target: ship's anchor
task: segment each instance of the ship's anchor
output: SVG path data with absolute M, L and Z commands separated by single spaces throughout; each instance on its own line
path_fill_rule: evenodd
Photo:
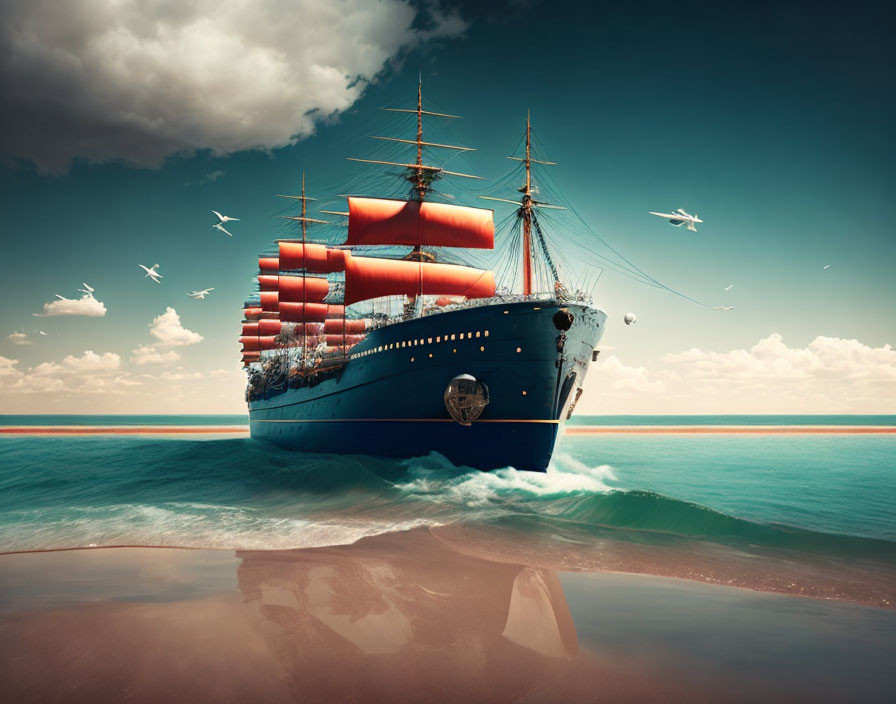
M 469 426 L 480 417 L 489 401 L 488 387 L 470 374 L 462 374 L 453 378 L 444 392 L 444 403 L 453 420 L 462 425 Z

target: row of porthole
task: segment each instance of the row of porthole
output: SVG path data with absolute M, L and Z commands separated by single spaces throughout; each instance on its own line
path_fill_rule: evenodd
M 472 332 L 447 334 L 431 337 L 408 340 L 381 345 L 372 349 L 350 355 L 350 359 L 354 359 L 389 350 L 421 346 L 429 344 L 460 340 L 480 338 L 489 336 L 489 330 Z M 484 346 L 479 349 L 484 352 Z

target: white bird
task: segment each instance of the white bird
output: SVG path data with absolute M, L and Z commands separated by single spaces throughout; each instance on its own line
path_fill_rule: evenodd
M 82 282 L 85 288 L 83 289 L 77 289 L 91 297 L 94 292 L 96 290 L 85 282 Z
M 830 264 L 823 267 L 824 270 L 828 269 L 831 265 Z
M 39 334 L 43 336 L 48 336 L 48 333 L 45 332 L 41 330 L 38 330 Z
M 204 299 L 210 292 L 214 290 L 213 286 L 212 288 L 205 289 L 200 291 L 196 291 L 188 292 L 187 295 L 195 299 L 200 300 Z
M 631 325 L 635 323 L 637 319 L 634 313 L 628 312 L 624 317 L 624 321 L 626 325 Z
M 57 293 L 58 294 L 53 294 L 59 299 L 65 301 L 72 300 L 67 298 Z
M 219 223 L 212 226 L 212 227 L 219 230 L 232 237 L 233 235 L 229 231 L 225 229 L 221 223 Z
M 137 265 L 147 272 L 145 277 L 150 277 L 155 283 L 160 283 L 159 279 L 164 277 L 158 273 L 157 269 L 159 266 L 159 264 L 155 264 L 149 268 L 141 264 Z
M 218 218 L 220 222 L 216 224 L 222 224 L 231 221 L 239 221 L 239 219 L 223 215 L 213 209 L 212 211 Z
M 734 284 L 732 284 L 728 286 L 723 290 L 728 291 L 732 288 L 733 288 Z
M 678 208 L 674 213 L 665 213 L 649 211 L 649 214 L 665 218 L 672 224 L 679 227 L 683 224 L 687 223 L 687 229 L 696 232 L 695 223 L 702 223 L 703 221 L 696 214 L 692 215 L 688 214 L 684 209 Z
M 734 309 L 734 306 L 714 306 L 713 309 L 718 310 L 725 311 L 729 311 Z

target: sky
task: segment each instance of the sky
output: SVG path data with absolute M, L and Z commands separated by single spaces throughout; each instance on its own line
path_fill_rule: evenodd
M 237 341 L 243 301 L 253 287 L 256 255 L 288 232 L 287 205 L 274 194 L 296 192 L 302 171 L 324 207 L 344 210 L 343 192 L 396 196 L 395 176 L 344 158 L 399 158 L 402 147 L 369 141 L 370 134 L 413 137 L 412 125 L 380 107 L 413 107 L 419 77 L 427 108 L 463 116 L 463 120 L 426 123 L 427 136 L 477 148 L 445 167 L 482 176 L 482 183 L 449 178 L 440 187 L 454 202 L 482 206 L 477 194 L 514 198 L 515 163 L 504 159 L 518 148 L 528 110 L 541 156 L 557 163 L 535 181 L 575 210 L 546 215 L 545 225 L 570 281 L 586 284 L 610 319 L 578 411 L 590 413 L 896 413 L 896 293 L 893 194 L 896 190 L 896 50 L 888 30 L 893 18 L 883 3 L 854 2 L 830 12 L 815 3 L 582 3 L 515 0 L 491 3 L 396 0 L 153 2 L 90 0 L 78 3 L 4 0 L 0 68 L 0 229 L 3 238 L 0 355 L 0 413 L 242 413 L 244 384 Z M 696 233 L 674 227 L 647 212 L 681 207 L 705 220 Z M 644 285 L 618 272 L 620 261 L 604 242 L 671 290 Z M 211 228 L 214 209 L 241 220 L 228 226 L 233 238 Z M 157 264 L 163 279 L 156 285 L 137 266 Z M 335 223 L 318 234 L 335 243 L 342 233 Z M 186 291 L 215 287 L 204 301 L 190 299 Z M 506 251 L 511 232 L 498 229 L 498 245 Z M 96 291 L 82 300 L 83 281 Z M 510 214 L 497 204 L 496 222 Z

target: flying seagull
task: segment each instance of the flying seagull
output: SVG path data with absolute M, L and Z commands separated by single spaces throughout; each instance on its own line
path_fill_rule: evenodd
M 149 268 L 141 264 L 137 265 L 147 272 L 145 277 L 150 277 L 155 283 L 160 283 L 159 279 L 164 277 L 158 273 L 157 269 L 159 266 L 159 264 L 155 264 Z
M 687 229 L 696 232 L 695 224 L 704 222 L 698 218 L 697 214 L 689 215 L 684 209 L 678 208 L 674 213 L 664 213 L 649 211 L 649 214 L 665 218 L 673 225 L 679 227 L 683 224 L 687 223 Z
M 45 332 L 41 330 L 38 330 L 39 334 L 43 336 L 48 336 L 48 333 Z
M 826 265 L 822 268 L 825 270 L 827 269 L 832 265 L 828 264 L 830 265 Z
M 229 231 L 225 229 L 221 223 L 219 223 L 212 226 L 212 227 L 219 230 L 232 237 L 233 235 Z
M 200 300 L 204 299 L 210 292 L 214 290 L 213 286 L 212 288 L 205 289 L 200 291 L 196 291 L 188 292 L 187 295 L 195 299 Z
M 96 289 L 92 287 L 85 282 L 82 282 L 85 288 L 83 289 L 77 289 L 80 291 L 88 295 L 88 296 L 92 296 L 95 290 Z
M 231 221 L 239 221 L 239 219 L 223 215 L 213 209 L 212 211 L 218 218 L 220 222 L 216 224 L 222 224 Z
M 725 311 L 729 311 L 734 309 L 734 306 L 714 306 L 713 309 L 718 310 Z
M 732 284 L 728 286 L 723 290 L 728 291 L 732 288 L 733 288 L 734 284 Z

